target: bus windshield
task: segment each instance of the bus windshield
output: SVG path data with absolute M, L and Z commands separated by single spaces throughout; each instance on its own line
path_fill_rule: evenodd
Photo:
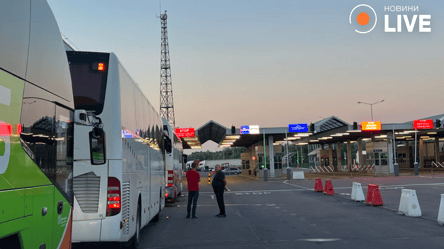
M 81 52 L 74 52 L 68 51 L 67 54 L 71 74 L 75 109 L 81 109 L 93 111 L 95 115 L 100 115 L 103 109 L 106 87 L 108 67 L 109 63 L 109 54 L 105 53 Z

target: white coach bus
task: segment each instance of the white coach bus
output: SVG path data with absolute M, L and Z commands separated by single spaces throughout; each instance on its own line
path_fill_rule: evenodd
M 165 194 L 166 200 L 171 202 L 175 202 L 177 198 L 181 194 L 182 190 L 182 185 L 183 169 L 184 169 L 183 162 L 183 147 L 181 139 L 177 137 L 177 136 L 171 127 L 168 123 L 166 119 L 162 118 L 163 123 L 164 127 L 163 127 L 165 135 L 169 138 L 166 139 L 166 144 L 170 144 L 166 146 L 165 155 L 165 169 L 166 179 Z
M 163 126 L 161 118 L 113 53 L 106 53 L 71 51 L 67 51 L 72 80 L 75 108 L 87 110 L 93 112 L 103 123 L 106 136 L 106 165 L 92 165 L 90 160 L 95 155 L 88 150 L 89 141 L 83 136 L 75 136 L 74 141 L 74 176 L 73 180 L 74 198 L 73 229 L 73 242 L 123 242 L 133 248 L 137 248 L 140 238 L 139 231 L 152 220 L 157 222 L 160 213 L 165 204 L 165 170 L 163 138 Z M 85 128 L 76 126 L 77 134 L 90 132 Z

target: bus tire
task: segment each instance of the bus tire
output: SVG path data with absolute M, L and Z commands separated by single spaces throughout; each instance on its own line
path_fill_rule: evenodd
M 131 241 L 129 248 L 132 249 L 136 249 L 139 247 L 140 239 L 141 222 L 140 201 L 138 204 L 136 216 L 136 230 L 134 235 Z
M 152 221 L 154 222 L 158 222 L 160 218 L 161 206 L 161 201 L 159 204 L 159 211 L 157 215 L 153 217 Z M 162 194 L 160 194 L 159 202 L 161 199 Z M 173 203 L 175 201 L 174 199 Z

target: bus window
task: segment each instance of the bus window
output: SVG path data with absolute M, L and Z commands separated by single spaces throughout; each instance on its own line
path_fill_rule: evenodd
M 23 149 L 54 185 L 58 188 L 71 204 L 73 203 L 73 194 L 70 190 L 72 185 L 72 175 L 73 153 L 72 143 L 73 135 L 73 126 L 71 122 L 73 117 L 73 112 L 60 106 L 56 106 L 54 103 L 40 99 L 32 98 L 24 98 L 21 116 L 22 131 L 20 135 Z
M 81 109 L 95 111 L 95 115 L 101 114 L 103 109 L 105 96 L 108 68 L 109 54 L 97 53 L 92 53 L 84 54 L 76 52 L 67 52 L 72 80 L 75 109 Z M 98 63 L 104 63 L 104 70 L 99 70 Z

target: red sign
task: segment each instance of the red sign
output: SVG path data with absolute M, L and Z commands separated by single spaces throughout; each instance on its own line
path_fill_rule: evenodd
M 364 131 L 378 131 L 382 129 L 381 122 L 379 121 L 371 121 L 369 122 L 362 122 L 361 125 L 361 130 Z
M 179 129 L 175 129 L 175 134 L 176 132 L 177 137 L 181 138 L 182 137 L 195 137 L 195 129 L 193 128 L 177 128 Z
M 414 123 L 414 129 L 433 129 L 434 125 L 433 120 L 429 119 L 430 120 L 414 120 L 413 125 Z

